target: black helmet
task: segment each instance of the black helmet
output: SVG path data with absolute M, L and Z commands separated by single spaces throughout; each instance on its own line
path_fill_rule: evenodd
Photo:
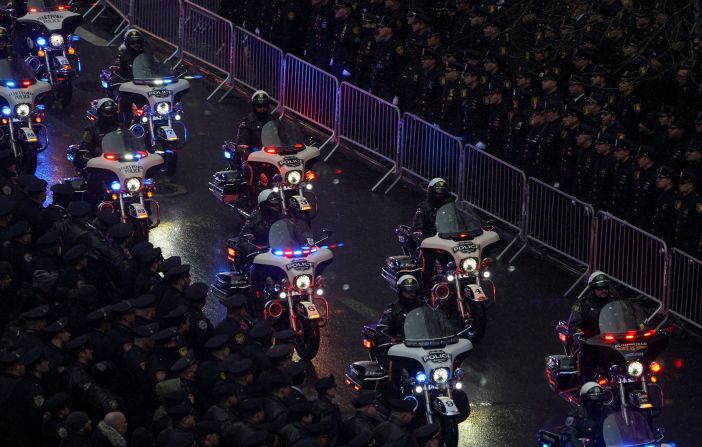
M 610 282 L 608 278 L 603 272 L 599 271 L 594 271 L 590 276 L 588 280 L 588 285 L 592 288 L 609 288 Z
M 97 110 L 99 118 L 112 118 L 117 113 L 118 107 L 115 101 L 109 98 L 104 98 L 99 100 L 97 104 Z
M 266 92 L 262 90 L 258 90 L 252 95 L 251 100 L 252 105 L 254 108 L 258 106 L 269 106 L 272 101 L 270 95 Z
M 448 184 L 443 178 L 437 178 L 430 180 L 428 187 L 427 192 L 430 198 L 442 198 L 448 196 L 449 191 Z
M 138 44 L 143 47 L 144 42 L 144 38 L 142 34 L 138 30 L 134 29 L 130 29 L 124 36 L 124 43 L 127 48 L 134 44 Z
M 411 305 L 415 305 L 417 300 L 417 293 L 420 288 L 419 284 L 417 280 L 414 276 L 408 274 L 400 277 L 396 282 L 398 297 L 399 299 L 407 304 Z M 405 292 L 416 292 L 413 296 L 409 297 L 405 296 Z

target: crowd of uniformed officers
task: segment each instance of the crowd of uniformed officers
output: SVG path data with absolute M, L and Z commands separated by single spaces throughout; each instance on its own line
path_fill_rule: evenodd
M 286 51 L 407 111 L 515 166 L 534 177 L 628 221 L 692 255 L 702 256 L 702 106 L 700 99 L 702 48 L 694 5 L 687 1 L 593 0 L 518 1 L 472 0 L 221 0 L 221 14 Z
M 252 298 L 245 293 L 223 297 L 213 311 L 203 312 L 208 302 L 208 285 L 191 281 L 190 267 L 177 256 L 164 257 L 161 249 L 147 242 L 135 242 L 132 223 L 123 223 L 112 213 L 98 211 L 85 201 L 78 201 L 70 184 L 52 185 L 52 203 L 45 208 L 48 182 L 32 175 L 20 175 L 15 182 L 3 182 L 0 197 L 0 403 L 0 445 L 21 447 L 132 446 L 270 446 L 299 447 L 345 445 L 436 446 L 440 436 L 438 425 L 413 425 L 413 404 L 402 400 L 380 403 L 379 395 L 370 391 L 359 394 L 350 402 L 355 414 L 339 403 L 334 376 L 317 377 L 310 363 L 294 361 L 294 331 L 275 331 L 269 322 L 246 313 Z

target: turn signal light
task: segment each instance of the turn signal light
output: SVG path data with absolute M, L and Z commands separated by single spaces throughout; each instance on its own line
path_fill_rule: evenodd
M 608 379 L 602 378 L 597 381 L 598 385 L 603 386 L 607 385 L 608 381 L 606 380 Z
M 37 53 L 38 56 L 40 57 L 44 57 L 45 55 L 45 54 L 44 50 L 39 50 Z
M 116 200 L 118 199 L 118 195 L 116 194 L 112 194 L 111 198 L 113 199 L 111 200 Z
M 1 124 L 2 123 L 4 125 L 8 124 L 8 120 L 6 118 L 2 118 Z
M 73 47 L 69 47 L 67 51 L 69 55 L 74 55 L 75 53 L 75 49 Z
M 562 342 L 566 342 L 567 340 L 567 335 L 562 333 L 560 333 L 559 336 L 560 341 Z
M 232 248 L 227 248 L 227 256 L 229 260 L 234 260 L 236 256 L 236 249 Z
M 657 377 L 656 376 L 652 376 L 651 375 L 650 380 L 653 383 L 657 383 L 658 381 Z
M 36 123 L 41 123 L 42 119 L 41 121 L 41 117 L 36 117 L 35 120 Z
M 305 175 L 306 180 L 308 181 L 312 181 L 316 179 L 316 174 L 312 171 L 307 171 Z
M 268 153 L 269 154 L 277 154 L 277 149 L 274 147 L 264 147 L 264 152 Z
M 117 155 L 112 153 L 105 153 L 104 156 L 105 159 L 110 160 L 112 161 L 117 160 Z
M 659 373 L 662 369 L 662 365 L 659 363 L 655 361 L 652 361 L 650 365 L 650 371 L 653 373 Z
M 148 198 L 152 198 L 153 196 L 153 192 L 151 191 L 147 191 L 147 196 Z
M 368 349 L 372 349 L 374 345 L 373 341 L 371 340 L 365 339 L 364 338 L 363 343 L 364 348 Z
M 649 330 L 643 333 L 643 337 L 649 337 L 655 334 L 655 330 Z
M 22 80 L 22 85 L 26 87 L 31 85 L 31 81 L 27 80 L 23 81 Z
M 63 65 L 63 70 L 67 71 L 72 69 L 71 65 Z
M 603 336 L 603 339 L 607 342 L 615 342 L 616 340 L 615 336 L 610 334 L 607 334 Z
M 299 150 L 304 148 L 304 145 L 302 144 L 296 144 L 295 143 L 294 148 Z

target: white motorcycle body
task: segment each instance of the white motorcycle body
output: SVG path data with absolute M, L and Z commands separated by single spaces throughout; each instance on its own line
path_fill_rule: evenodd
M 103 156 L 94 157 L 88 160 L 86 167 L 89 168 L 100 169 L 109 171 L 117 175 L 120 184 L 124 185 L 129 178 L 139 178 L 143 186 L 146 174 L 150 168 L 163 164 L 163 158 L 157 154 L 149 154 L 148 156 L 131 162 L 122 162 L 115 160 L 108 160 Z
M 80 17 L 80 15 L 68 10 L 57 10 L 55 11 L 46 11 L 30 12 L 24 16 L 17 19 L 18 22 L 36 26 L 42 26 L 47 29 L 50 33 L 55 32 L 62 32 L 64 21 L 74 18 Z
M 292 155 L 271 154 L 263 150 L 252 152 L 247 159 L 247 163 L 266 163 L 275 166 L 278 170 L 283 179 L 286 179 L 286 174 L 291 171 L 301 171 L 301 178 L 304 179 L 305 171 L 305 167 L 308 162 L 320 156 L 320 152 L 318 148 L 313 146 L 305 146 L 305 148 Z
M 499 241 L 499 235 L 494 231 L 484 231 L 481 235 L 469 240 L 455 241 L 451 239 L 444 239 L 436 235 L 424 239 L 419 248 L 426 249 L 440 250 L 452 255 L 457 266 L 460 266 L 461 260 L 470 257 L 476 257 L 479 265 L 481 260 L 481 251 L 487 247 Z

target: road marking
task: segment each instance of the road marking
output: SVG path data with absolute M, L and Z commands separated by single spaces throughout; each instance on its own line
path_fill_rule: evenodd
M 82 27 L 77 27 L 77 34 L 83 39 L 94 45 L 103 47 L 107 46 L 108 41 L 98 36 L 93 33 Z
M 356 312 L 362 316 L 371 320 L 377 319 L 380 314 L 369 307 L 354 299 L 347 296 L 337 301 Z

